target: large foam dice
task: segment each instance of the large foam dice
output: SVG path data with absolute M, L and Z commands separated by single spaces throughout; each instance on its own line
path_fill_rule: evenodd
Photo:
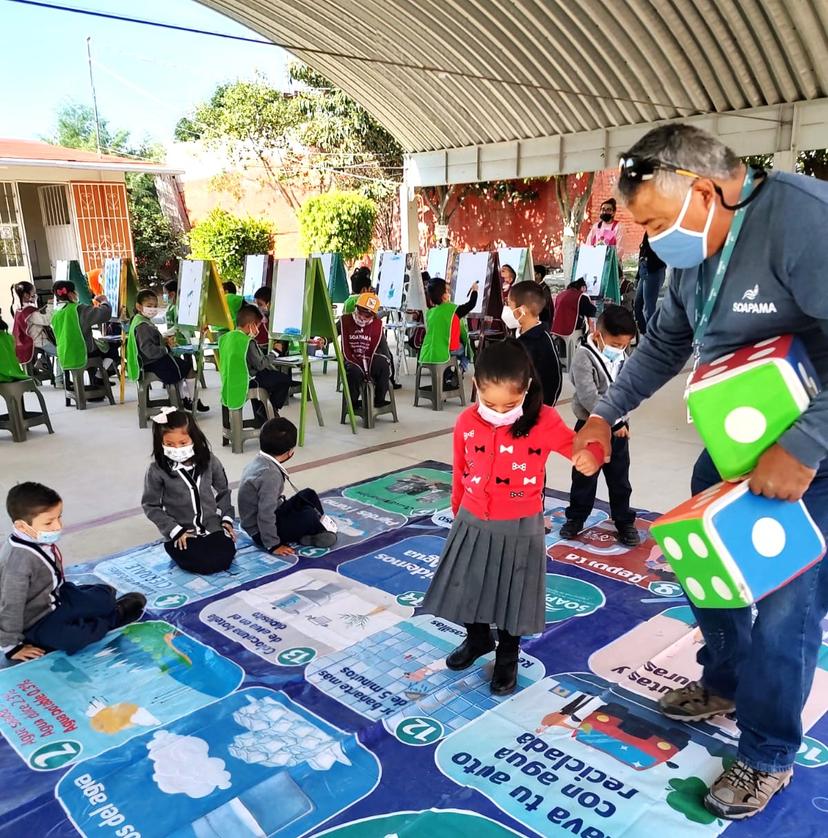
M 733 608 L 747 606 L 782 586 L 820 560 L 825 551 L 825 541 L 802 502 L 792 503 L 751 494 L 746 481 L 737 484 L 721 483 L 694 497 L 655 521 L 650 531 L 692 602 L 701 608 Z
M 818 379 L 801 342 L 795 336 L 787 335 L 760 342 L 719 358 L 698 368 L 690 379 L 687 393 L 688 409 L 714 463 L 724 479 L 738 478 L 752 471 L 761 455 L 795 422 L 819 390 Z

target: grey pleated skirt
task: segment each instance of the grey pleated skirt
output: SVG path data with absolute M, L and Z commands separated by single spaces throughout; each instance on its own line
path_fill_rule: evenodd
M 480 520 L 461 507 L 454 521 L 434 577 L 426 594 L 422 607 L 424 611 L 456 623 L 491 623 L 515 636 L 542 632 L 545 625 L 545 584 L 546 564 L 545 535 L 543 515 L 510 520 Z

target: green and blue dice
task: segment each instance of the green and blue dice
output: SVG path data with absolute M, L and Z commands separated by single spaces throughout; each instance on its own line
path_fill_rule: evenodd
M 699 608 L 735 608 L 748 606 L 782 586 L 820 560 L 825 552 L 825 541 L 803 503 L 774 500 L 752 494 L 746 481 L 739 483 L 721 483 L 692 498 L 654 522 L 650 530 L 690 600 Z
M 689 381 L 687 393 L 688 410 L 707 449 L 722 478 L 728 480 L 740 477 L 752 471 L 761 455 L 780 438 L 807 408 L 820 389 L 815 371 L 801 343 L 795 336 L 787 335 L 762 341 L 719 358 L 698 368 Z

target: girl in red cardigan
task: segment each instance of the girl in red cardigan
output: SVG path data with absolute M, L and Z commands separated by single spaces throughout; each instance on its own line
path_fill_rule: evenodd
M 496 647 L 490 625 L 498 628 L 498 641 L 490 692 L 496 695 L 509 695 L 516 687 L 520 636 L 543 631 L 545 623 L 545 586 L 546 558 L 543 510 L 545 464 L 551 451 L 560 453 L 585 475 L 595 474 L 602 459 L 599 449 L 583 451 L 573 457 L 572 444 L 575 435 L 553 407 L 544 406 L 541 387 L 525 349 L 514 339 L 487 345 L 477 360 L 474 376 L 479 400 L 460 415 L 454 430 L 452 508 L 455 518 L 438 567 L 422 605 L 425 611 L 466 626 L 466 640 L 445 659 L 448 669 L 463 670 Z

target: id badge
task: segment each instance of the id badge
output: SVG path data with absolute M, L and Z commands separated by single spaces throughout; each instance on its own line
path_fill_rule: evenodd
M 323 514 L 320 518 L 320 522 L 323 527 L 327 531 L 331 533 L 337 533 L 338 529 L 337 525 L 333 518 L 326 514 Z

